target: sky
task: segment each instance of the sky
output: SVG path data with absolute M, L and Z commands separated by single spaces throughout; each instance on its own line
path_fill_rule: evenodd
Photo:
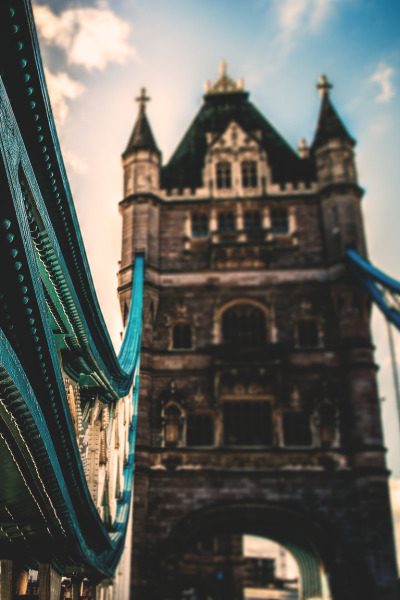
M 34 10 L 49 91 L 63 154 L 94 282 L 106 322 L 117 350 L 122 329 L 116 291 L 116 276 L 121 243 L 121 221 L 117 206 L 122 197 L 122 173 L 120 157 L 126 146 L 137 115 L 136 97 L 143 86 L 152 100 L 147 107 L 148 116 L 165 164 L 199 109 L 205 81 L 218 79 L 220 60 L 226 60 L 229 74 L 233 79 L 243 78 L 251 100 L 294 149 L 302 138 L 312 142 L 321 101 L 315 88 L 319 75 L 325 73 L 333 86 L 331 99 L 349 132 L 357 141 L 356 152 L 360 186 L 365 190 L 363 206 L 370 261 L 378 267 L 400 281 L 400 196 L 397 179 L 400 166 L 400 0 L 167 0 L 34 0 Z M 386 444 L 388 448 L 388 465 L 393 475 L 393 502 L 400 507 L 400 431 L 394 391 L 386 324 L 382 316 L 373 309 L 373 330 Z M 396 355 L 400 361 L 400 333 L 394 332 Z

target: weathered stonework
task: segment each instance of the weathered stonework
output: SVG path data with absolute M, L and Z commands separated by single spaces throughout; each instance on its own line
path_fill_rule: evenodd
M 156 148 L 142 103 L 135 130 L 145 132 L 136 148 L 131 142 L 122 159 L 126 174 L 149 150 L 147 189 L 127 187 L 120 209 L 124 223 L 119 288 L 122 315 L 126 318 L 131 296 L 131 275 L 135 252 L 145 251 L 146 261 L 141 375 L 136 458 L 132 595 L 136 599 L 178 599 L 189 584 L 186 557 L 194 560 L 191 548 L 206 536 L 253 533 L 274 539 L 290 549 L 298 563 L 302 579 L 302 598 L 395 600 L 396 569 L 374 358 L 369 325 L 370 301 L 348 272 L 343 251 L 350 246 L 365 257 L 366 251 L 353 149 L 354 144 L 333 108 L 325 85 L 316 137 L 310 150 L 303 144 L 298 157 L 247 100 L 248 94 L 223 74 L 205 96 L 201 110 L 169 164 L 153 176 Z M 232 562 L 230 579 L 229 598 L 241 599 L 241 585 Z M 207 578 L 213 572 L 207 562 Z

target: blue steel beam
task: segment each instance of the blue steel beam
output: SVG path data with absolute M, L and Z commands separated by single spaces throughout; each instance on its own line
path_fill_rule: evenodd
M 350 269 L 388 320 L 395 326 L 397 330 L 400 330 L 400 283 L 387 275 L 375 267 L 369 262 L 363 258 L 354 250 L 347 250 L 346 255 Z

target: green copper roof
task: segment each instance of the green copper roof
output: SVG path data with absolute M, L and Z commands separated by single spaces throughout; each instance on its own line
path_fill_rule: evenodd
M 312 159 L 301 159 L 258 110 L 248 99 L 248 93 L 243 91 L 231 91 L 224 93 L 209 93 L 204 96 L 204 103 L 183 138 L 169 162 L 162 170 L 162 177 L 161 184 L 163 189 L 180 188 L 190 188 L 203 187 L 202 174 L 207 148 L 206 133 L 222 134 L 228 126 L 230 122 L 234 121 L 247 133 L 259 132 L 261 136 L 260 140 L 262 148 L 266 151 L 268 163 L 271 167 L 273 181 L 279 183 L 302 181 L 310 181 L 314 179 L 314 167 Z

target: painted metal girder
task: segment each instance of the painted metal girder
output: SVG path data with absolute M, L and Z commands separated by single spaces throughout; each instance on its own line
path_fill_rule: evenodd
M 372 299 L 388 320 L 400 331 L 400 283 L 375 267 L 368 261 L 360 256 L 355 250 L 350 249 L 346 251 L 346 256 L 351 270 Z
M 30 3 L 25 0 L 18 3 L 3 2 L 0 8 L 0 297 L 0 453 L 3 484 L 0 488 L 0 550 L 3 556 L 17 557 L 27 562 L 41 560 L 52 563 L 61 571 L 65 568 L 80 570 L 98 579 L 112 575 L 123 549 L 131 504 L 140 355 L 144 256 L 135 256 L 132 302 L 120 356 L 116 356 L 96 297 L 51 113 Z M 77 444 L 60 363 L 64 371 L 76 381 L 87 395 L 112 405 L 132 392 L 133 414 L 128 436 L 128 451 L 123 471 L 123 487 L 117 504 L 116 517 L 109 529 L 105 527 L 92 501 Z

